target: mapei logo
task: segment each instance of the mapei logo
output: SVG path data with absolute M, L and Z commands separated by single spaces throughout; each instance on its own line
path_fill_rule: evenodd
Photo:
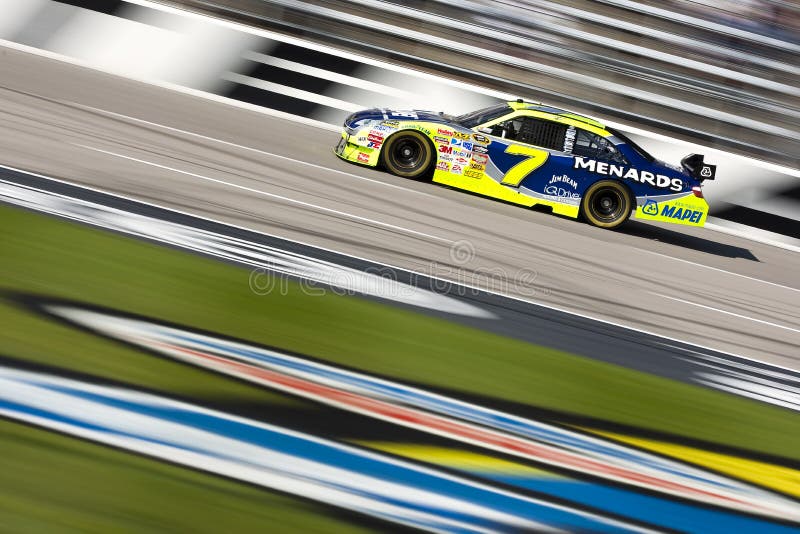
M 704 212 L 672 206 L 663 206 L 661 213 L 662 216 L 682 221 L 687 220 L 693 223 L 699 223 Z
M 652 200 L 648 200 L 642 209 L 642 213 L 653 216 L 657 216 L 659 212 L 657 202 Z

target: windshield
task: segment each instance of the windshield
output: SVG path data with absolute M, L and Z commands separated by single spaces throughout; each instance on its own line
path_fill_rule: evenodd
M 513 111 L 511 107 L 504 103 L 482 109 L 455 117 L 455 122 L 467 128 L 471 128 L 485 123 L 489 121 L 507 114 Z
M 655 161 L 655 158 L 635 142 L 619 131 L 608 127 L 608 131 L 628 145 L 636 152 L 649 162 Z

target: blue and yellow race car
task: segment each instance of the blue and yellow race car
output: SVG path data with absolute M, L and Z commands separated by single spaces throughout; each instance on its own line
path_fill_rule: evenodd
M 702 155 L 693 154 L 683 159 L 680 167 L 669 165 L 656 159 L 622 133 L 593 119 L 550 106 L 518 100 L 493 106 L 460 116 L 424 111 L 396 111 L 372 109 L 354 113 L 345 120 L 343 134 L 334 152 L 342 159 L 367 166 L 379 166 L 396 175 L 411 178 L 431 177 L 435 182 L 523 206 L 541 206 L 557 214 L 583 219 L 596 226 L 613 229 L 626 221 L 635 210 L 635 218 L 698 226 L 704 225 L 709 210 L 701 189 L 702 180 L 714 179 L 717 167 L 705 163 Z

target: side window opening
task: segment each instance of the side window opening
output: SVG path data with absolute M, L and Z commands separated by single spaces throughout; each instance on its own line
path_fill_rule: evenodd
M 525 117 L 519 117 L 499 124 L 492 127 L 492 135 L 553 150 L 563 151 L 567 126 L 559 123 Z
M 625 164 L 628 164 L 624 157 L 610 141 L 600 136 L 581 129 L 576 129 L 576 134 L 572 150 L 573 155 L 578 156 L 589 157 L 595 159 Z

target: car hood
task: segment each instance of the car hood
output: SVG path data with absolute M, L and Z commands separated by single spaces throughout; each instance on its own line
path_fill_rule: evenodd
M 393 110 L 382 108 L 372 108 L 351 114 L 345 121 L 345 127 L 352 128 L 359 122 L 370 120 L 399 121 L 430 122 L 448 124 L 455 124 L 452 116 L 437 112 L 422 110 Z

